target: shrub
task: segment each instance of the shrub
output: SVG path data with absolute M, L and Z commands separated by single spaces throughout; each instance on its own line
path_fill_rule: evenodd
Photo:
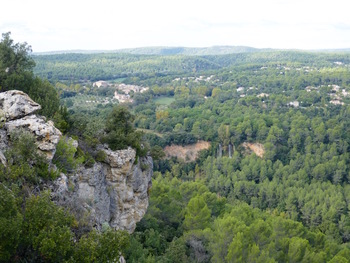
M 101 150 L 99 150 L 96 155 L 95 159 L 97 160 L 95 161 L 101 162 L 105 162 L 107 157 L 107 153 L 106 155 L 105 151 Z
M 64 173 L 70 173 L 74 172 L 78 165 L 82 163 L 85 160 L 82 157 L 76 158 L 75 157 L 77 151 L 77 147 L 76 149 L 73 144 L 73 140 L 68 138 L 64 137 L 59 142 L 56 147 L 56 151 L 55 155 L 53 159 L 53 162 L 57 167 L 60 170 Z
M 49 169 L 49 165 L 46 157 L 39 153 L 37 147 L 35 138 L 33 134 L 28 131 L 20 129 L 15 131 L 10 134 L 10 138 L 12 143 L 11 147 L 5 154 L 8 161 L 9 167 L 9 179 L 13 181 L 18 181 L 25 182 L 23 181 L 37 182 L 39 178 L 48 179 L 55 179 L 58 175 L 58 173 Z
M 107 143 L 112 150 L 119 150 L 128 148 L 129 146 L 135 149 L 138 156 L 145 156 L 148 150 L 141 146 L 142 133 L 138 131 L 134 128 L 132 123 L 135 117 L 129 112 L 127 108 L 120 106 L 116 106 L 113 110 L 107 119 L 105 128 L 106 134 L 102 139 L 102 143 Z

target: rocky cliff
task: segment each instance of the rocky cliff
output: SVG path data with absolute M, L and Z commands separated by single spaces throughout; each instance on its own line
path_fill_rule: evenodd
M 99 230 L 105 225 L 109 226 L 115 229 L 127 230 L 130 234 L 134 231 L 137 222 L 139 222 L 147 211 L 148 203 L 148 192 L 151 185 L 151 179 L 153 172 L 153 163 L 151 157 L 141 157 L 135 165 L 136 155 L 136 151 L 130 148 L 124 150 L 112 151 L 107 148 L 102 148 L 106 155 L 106 161 L 95 163 L 93 167 L 89 168 L 80 167 L 75 173 L 68 178 L 64 174 L 55 182 L 54 191 L 55 196 L 61 204 L 70 204 L 74 209 L 79 210 L 82 215 L 88 215 L 87 220 Z
M 55 153 L 57 144 L 62 134 L 56 127 L 55 129 L 53 122 L 47 120 L 43 117 L 35 115 L 35 111 L 41 109 L 41 106 L 33 101 L 28 95 L 20 91 L 14 90 L 0 93 L 0 158 L 2 163 L 6 165 L 6 160 L 4 157 L 3 152 L 12 144 L 9 140 L 11 133 L 20 129 L 26 130 L 30 132 L 35 136 L 38 149 L 39 152 L 45 155 L 49 162 L 51 161 Z
M 77 214 L 85 218 L 89 224 L 100 230 L 106 225 L 116 229 L 126 230 L 130 233 L 134 231 L 137 222 L 141 220 L 146 212 L 148 205 L 148 192 L 151 185 L 151 178 L 153 174 L 153 163 L 151 157 L 137 158 L 135 150 L 129 148 L 124 150 L 112 151 L 106 146 L 100 146 L 99 150 L 104 152 L 106 159 L 102 162 L 96 162 L 92 167 L 88 168 L 81 166 L 74 173 L 67 175 L 63 174 L 54 182 L 48 186 L 52 191 L 52 197 L 58 203 L 76 210 Z M 0 161 L 6 166 L 6 159 L 4 154 L 11 145 L 10 133 L 21 128 L 30 132 L 35 136 L 38 150 L 51 162 L 56 151 L 56 146 L 62 134 L 59 130 L 55 128 L 53 123 L 34 113 L 40 109 L 40 105 L 31 100 L 28 95 L 20 91 L 13 90 L 0 93 Z

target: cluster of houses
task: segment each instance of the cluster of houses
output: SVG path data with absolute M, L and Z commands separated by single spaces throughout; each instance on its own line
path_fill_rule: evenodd
M 142 93 L 150 89 L 149 88 L 135 85 L 120 84 L 116 84 L 110 83 L 106 81 L 98 81 L 93 83 L 93 87 L 101 88 L 102 87 L 108 87 L 115 88 L 114 97 L 114 99 L 116 99 L 121 103 L 129 102 L 133 102 L 132 95 L 132 94 L 137 93 Z
M 115 88 L 114 99 L 116 99 L 121 103 L 129 102 L 133 102 L 132 95 L 135 93 L 142 93 L 150 89 L 149 88 L 135 85 L 121 84 L 115 84 L 105 81 L 101 81 L 93 82 L 93 87 L 101 88 L 102 87 L 108 87 Z M 332 84 L 327 86 L 331 88 L 331 93 L 328 94 L 331 98 L 330 103 L 336 105 L 344 105 L 343 98 L 349 96 L 350 93 L 340 87 L 340 86 Z M 251 90 L 255 88 L 253 87 L 246 88 L 242 87 L 238 87 L 236 92 L 241 93 L 239 97 L 245 97 L 244 90 Z M 305 88 L 306 92 L 319 92 L 319 87 L 308 86 Z M 196 81 L 207 81 L 211 80 L 214 76 L 207 77 L 201 76 L 197 78 L 192 78 Z M 288 103 L 288 106 L 294 107 L 296 108 L 300 106 L 300 103 L 296 100 Z M 262 93 L 256 96 L 262 98 L 270 96 L 268 95 L 270 94 Z M 180 78 L 173 80 L 180 80 Z
M 334 105 L 344 105 L 344 102 L 341 100 L 345 97 L 349 96 L 350 94 L 350 93 L 340 87 L 340 86 L 332 84 L 327 86 L 331 88 L 331 93 L 328 93 L 328 94 L 331 98 L 332 99 L 328 102 Z M 319 87 L 308 86 L 305 88 L 306 92 L 319 92 Z M 299 106 L 300 103 L 297 101 L 293 101 L 288 103 L 288 106 L 296 107 L 300 107 Z
M 134 93 L 142 93 L 148 90 L 149 90 L 149 88 L 140 86 L 123 84 L 119 84 L 117 85 L 116 86 L 116 90 L 114 94 L 114 98 L 118 100 L 120 103 L 129 102 L 133 102 L 133 100 L 130 96 Z
M 346 89 L 342 88 L 337 85 L 333 84 L 328 86 L 330 89 L 330 93 L 327 94 L 329 95 L 331 99 L 329 103 L 336 105 L 344 105 L 343 98 L 346 97 L 350 96 L 350 92 L 347 92 Z M 245 97 L 244 91 L 254 89 L 253 87 L 247 88 L 243 87 L 239 87 L 236 89 L 238 93 L 241 93 L 239 97 Z M 319 92 L 320 87 L 308 86 L 305 89 L 306 92 Z M 287 103 L 287 106 L 296 108 L 300 107 L 300 102 L 296 100 Z M 261 93 L 257 95 L 255 95 L 259 98 L 265 98 L 269 97 L 269 94 L 265 93 Z
M 340 93 L 340 87 L 341 86 L 335 85 L 329 85 L 329 87 L 332 87 L 332 91 L 335 93 L 330 93 L 329 95 L 331 96 L 332 100 L 330 100 L 330 104 L 331 103 L 335 105 L 344 105 L 344 102 L 342 102 L 342 97 L 345 97 L 349 95 L 349 93 L 344 89 L 343 88 Z
M 173 82 L 178 81 L 185 80 L 189 81 L 187 80 L 193 80 L 195 82 L 199 82 L 203 81 L 206 82 L 213 81 L 214 75 L 212 75 L 208 77 L 204 76 L 194 77 L 192 77 L 175 78 L 173 81 Z
M 336 105 L 344 105 L 344 102 L 341 100 L 345 97 L 349 96 L 350 94 L 350 93 L 340 87 L 340 86 L 333 84 L 327 86 L 331 88 L 331 93 L 327 94 L 331 97 L 330 103 Z M 316 91 L 319 92 L 319 87 L 318 87 L 309 86 L 304 89 L 308 92 Z

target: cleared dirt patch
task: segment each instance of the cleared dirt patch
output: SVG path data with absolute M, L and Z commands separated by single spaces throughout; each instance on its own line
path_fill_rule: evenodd
M 265 152 L 264 147 L 262 144 L 258 143 L 251 143 L 245 142 L 241 145 L 248 151 L 251 151 L 255 153 L 258 157 L 262 158 Z
M 198 156 L 199 151 L 209 149 L 210 145 L 210 143 L 205 141 L 199 141 L 195 144 L 188 145 L 186 146 L 182 146 L 176 145 L 166 146 L 164 149 L 165 155 L 166 153 L 166 158 L 176 157 L 180 159 L 182 159 L 186 162 L 188 162 L 195 161 Z

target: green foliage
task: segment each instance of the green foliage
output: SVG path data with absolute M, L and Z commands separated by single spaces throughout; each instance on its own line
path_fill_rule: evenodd
M 23 218 L 19 211 L 17 206 L 15 197 L 11 190 L 10 190 L 1 183 L 0 184 L 0 262 L 9 262 L 12 256 L 15 252 L 20 242 L 20 238 L 22 234 L 22 230 Z
M 42 107 L 39 113 L 49 118 L 53 117 L 59 106 L 59 99 L 56 91 L 48 81 L 44 81 L 33 76 L 33 71 L 35 63 L 30 54 L 32 50 L 30 46 L 26 43 L 15 43 L 11 38 L 10 32 L 2 34 L 0 45 L 0 91 L 5 91 L 13 89 L 21 90 L 26 93 L 35 101 L 39 103 Z
M 14 88 L 22 90 L 26 92 L 28 91 L 28 86 L 30 86 L 33 80 L 33 75 L 32 71 L 35 65 L 35 63 L 31 56 L 29 55 L 31 51 L 31 47 L 25 43 L 15 43 L 11 38 L 10 32 L 2 34 L 0 45 L 0 86 L 2 89 L 1 91 L 9 90 Z
M 71 125 L 71 120 L 70 116 L 66 107 L 62 106 L 60 106 L 58 110 L 53 117 L 53 120 L 56 128 L 58 128 L 61 132 L 66 133 L 69 129 Z
M 101 150 L 99 150 L 96 155 L 95 159 L 97 160 L 95 161 L 101 162 L 105 162 L 107 157 L 107 155 L 105 151 Z
M 32 246 L 35 251 L 40 253 L 41 256 L 48 259 L 48 261 L 55 262 L 59 262 L 66 258 L 71 252 L 72 248 L 73 236 L 70 227 L 73 222 L 73 218 L 61 208 L 57 207 L 50 199 L 49 193 L 46 193 L 36 197 L 34 195 L 27 200 L 24 216 L 25 220 L 24 219 L 23 241 L 28 247 Z
M 287 51 L 231 54 L 223 56 L 152 56 L 117 54 L 69 54 L 34 57 L 38 65 L 35 70 L 39 75 L 62 81 L 55 85 L 69 109 L 61 108 L 54 118 L 62 130 L 77 135 L 82 142 L 77 154 L 66 144 L 60 154 L 68 160 L 64 167 L 74 167 L 74 162 L 81 157 L 88 163 L 91 155 L 102 162 L 105 157 L 101 152 L 94 152 L 100 139 L 114 149 L 122 149 L 132 145 L 141 156 L 148 150 L 141 148 L 141 134 L 135 130 L 134 125 L 147 133 L 153 157 L 161 159 L 163 155 L 161 148 L 171 144 L 188 145 L 203 139 L 211 143 L 211 148 L 194 163 L 182 163 L 176 160 L 159 160 L 155 167 L 164 173 L 156 173 L 151 191 L 148 212 L 138 225 L 130 240 L 130 248 L 126 250 L 127 262 L 347 262 L 349 258 L 350 223 L 349 216 L 350 189 L 348 184 L 350 177 L 349 144 L 350 111 L 348 94 L 350 86 L 349 67 L 350 57 L 348 53 L 314 53 Z M 38 261 L 45 255 L 45 259 L 93 262 L 107 254 L 109 262 L 116 259 L 115 251 L 99 250 L 103 238 L 95 231 L 73 242 L 61 243 L 63 238 L 71 240 L 67 229 L 71 226 L 57 224 L 26 246 L 26 253 L 18 253 L 24 246 L 17 232 L 5 234 L 13 244 L 9 254 L 0 254 L 5 259 L 13 259 L 13 255 L 32 255 Z M 90 100 L 102 101 L 103 96 L 113 96 L 109 88 L 94 90 L 88 80 L 84 85 L 65 82 L 75 80 L 111 79 L 151 87 L 147 93 L 135 95 L 129 110 L 120 106 L 112 109 L 113 103 L 92 106 L 83 102 Z M 3 168 L 2 182 L 7 186 L 14 182 L 27 186 L 30 181 L 38 183 L 38 171 L 29 152 L 17 150 L 9 157 L 11 170 Z M 38 89 L 29 89 L 34 81 L 30 67 L 22 67 L 22 73 L 5 74 L 7 66 L 0 64 L 0 86 L 6 89 L 10 83 L 16 83 L 39 98 L 43 90 L 50 89 L 46 82 L 37 82 Z M 16 49 L 8 36 L 3 36 L 0 54 L 12 54 Z M 26 197 L 22 192 L 9 187 L 16 195 L 4 190 L 4 207 L 14 202 L 13 196 Z M 14 222 L 3 220 L 12 230 L 23 216 L 18 206 L 11 213 Z M 57 103 L 43 97 L 43 103 L 49 105 L 45 114 L 52 115 Z M 253 146 L 261 148 L 261 155 L 252 153 Z M 341 101 L 345 105 L 333 105 L 335 99 Z M 54 99 L 54 92 L 49 91 L 49 97 Z M 68 110 L 72 113 L 72 120 L 68 116 Z
M 90 232 L 88 235 L 82 237 L 77 245 L 76 249 L 75 249 L 72 262 L 114 262 L 118 261 L 121 254 L 124 250 L 129 244 L 129 237 L 126 232 L 118 231 L 108 230 L 103 233 L 98 233 L 95 231 Z
M 142 148 L 141 141 L 142 133 L 135 130 L 132 123 L 134 119 L 134 117 L 126 108 L 121 106 L 116 106 L 113 110 L 107 119 L 105 127 L 106 135 L 102 138 L 102 142 L 107 143 L 112 150 L 116 150 L 125 149 L 129 147 L 136 149 L 137 155 L 140 156 L 145 156 L 147 150 Z
M 170 263 L 170 262 L 175 263 L 182 263 L 191 262 L 187 255 L 186 254 L 186 243 L 184 239 L 182 238 L 177 238 L 175 237 L 169 245 L 164 254 L 159 260 L 159 262 Z
M 0 187 L 0 262 L 84 262 L 80 260 L 84 255 L 79 249 L 86 246 L 94 248 L 95 258 L 87 262 L 95 262 L 97 258 L 101 262 L 109 262 L 118 258 L 122 250 L 124 251 L 128 243 L 128 234 L 116 232 L 110 229 L 102 233 L 93 233 L 88 238 L 77 236 L 79 225 L 70 213 L 52 202 L 50 193 L 42 190 L 41 179 L 54 179 L 58 172 L 50 172 L 45 158 L 37 153 L 37 148 L 33 135 L 23 130 L 19 130 L 11 134 L 12 143 L 10 150 L 6 152 L 8 167 L 1 166 Z M 57 149 L 59 154 L 56 158 L 57 164 L 62 169 L 73 169 L 79 161 L 73 157 L 76 151 L 70 140 L 63 138 Z M 36 196 L 31 193 L 41 194 Z
M 83 158 L 82 157 L 78 158 L 75 157 L 77 150 L 77 149 L 73 144 L 73 139 L 64 137 L 62 137 L 58 143 L 56 147 L 56 151 L 55 155 L 53 159 L 53 163 L 56 165 L 58 169 L 65 173 L 70 173 L 74 172 L 78 165 L 82 163 L 83 162 Z
M 164 156 L 165 158 L 165 154 L 161 146 L 155 145 L 157 146 L 152 147 L 150 151 L 150 154 L 154 161 L 155 160 L 159 160 L 163 158 Z
M 343 250 L 339 244 L 318 231 L 311 231 L 300 223 L 286 218 L 285 214 L 278 215 L 273 212 L 268 213 L 252 207 L 242 202 L 237 201 L 233 203 L 210 192 L 203 182 L 182 182 L 176 179 L 171 179 L 168 174 L 165 178 L 158 174 L 153 183 L 150 199 L 150 206 L 147 213 L 138 226 L 137 231 L 133 236 L 131 241 L 133 249 L 128 250 L 126 259 L 136 263 L 136 258 L 141 259 L 137 262 L 145 262 L 153 256 L 156 262 L 287 262 L 325 262 L 347 257 L 348 249 Z M 220 206 L 223 207 L 214 213 L 208 208 Z
M 204 228 L 209 226 L 209 221 L 211 214 L 211 212 L 204 200 L 203 197 L 199 196 L 194 196 L 196 197 L 191 198 L 186 208 L 185 212 L 185 216 L 183 224 L 185 229 L 188 230 L 204 229 Z
M 50 200 L 50 192 L 44 192 L 39 196 L 31 196 L 27 198 L 25 203 L 19 204 L 14 196 L 13 192 L 0 183 L 0 246 L 0 262 L 97 262 L 109 262 L 118 260 L 123 251 L 125 251 L 129 243 L 129 235 L 125 232 L 108 229 L 102 233 L 93 231 L 77 239 L 73 231 L 76 226 L 76 222 L 73 216 Z M 21 206 L 25 209 L 22 211 Z
M 40 78 L 36 77 L 34 80 L 32 85 L 27 92 L 28 94 L 31 98 L 42 106 L 42 108 L 38 113 L 38 114 L 43 115 L 49 118 L 53 118 L 55 114 L 59 109 L 60 101 L 59 103 L 59 98 L 57 92 L 53 86 L 46 80 L 41 80 Z
M 167 106 L 171 104 L 171 103 L 175 101 L 176 100 L 172 97 L 158 97 L 160 98 L 156 98 L 154 101 L 155 104 L 163 105 L 167 105 Z
M 37 183 L 41 178 L 46 179 L 54 179 L 59 175 L 54 171 L 50 170 L 48 163 L 46 159 L 43 155 L 39 154 L 36 143 L 34 135 L 27 131 L 19 129 L 10 134 L 11 139 L 12 143 L 11 147 L 5 154 L 7 158 L 8 162 L 8 166 L 3 175 L 6 178 L 12 182 L 17 182 L 18 184 L 22 184 L 26 182 Z

